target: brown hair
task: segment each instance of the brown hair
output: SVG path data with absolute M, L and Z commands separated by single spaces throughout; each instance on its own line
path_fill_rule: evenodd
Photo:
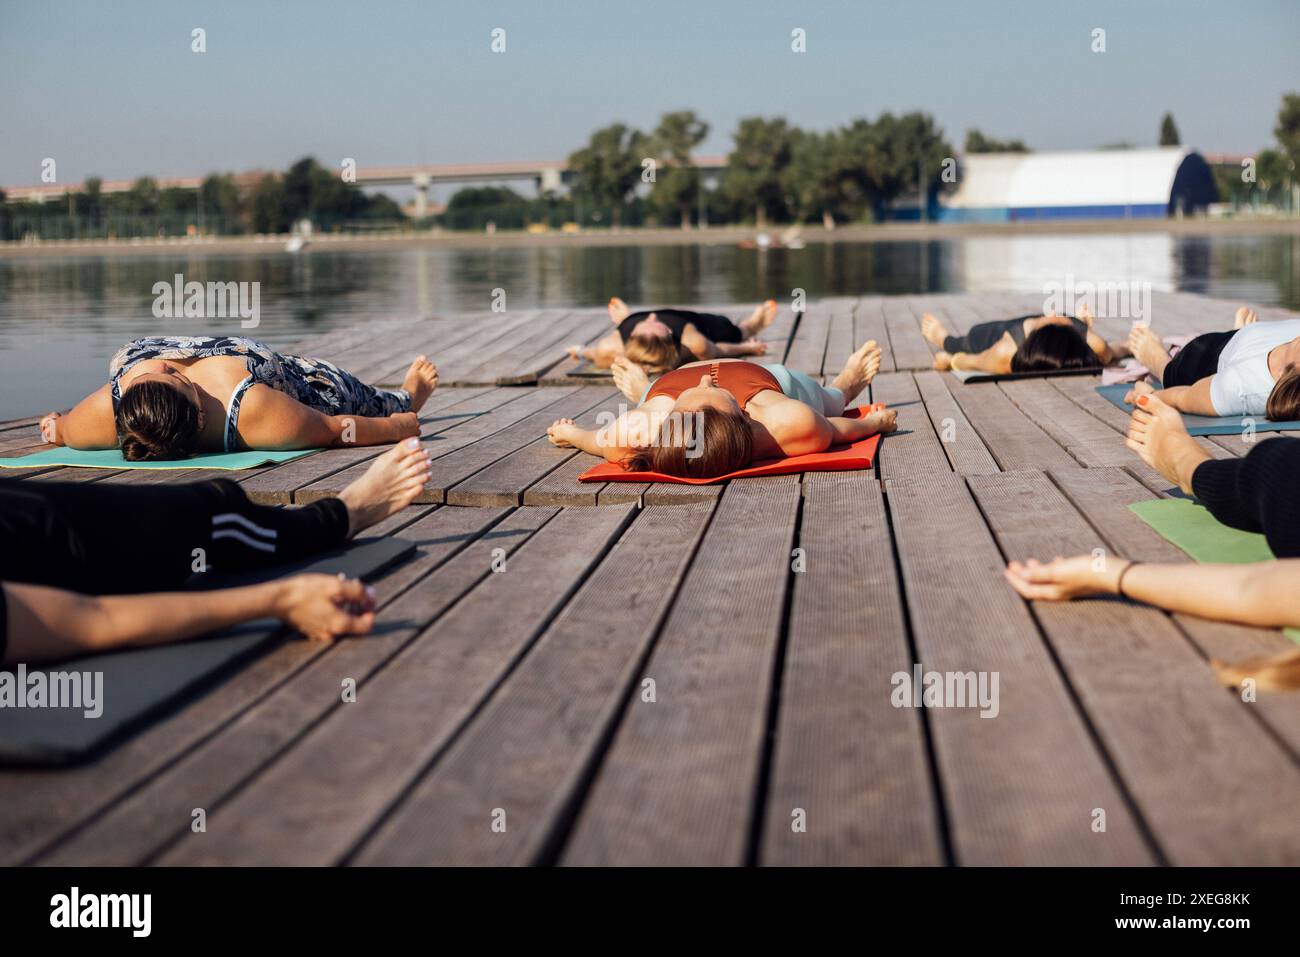
M 1281 422 L 1300 420 L 1300 368 L 1294 363 L 1289 363 L 1278 378 L 1269 395 L 1266 406 L 1266 416 L 1270 421 Z
M 629 360 L 643 367 L 649 376 L 657 376 L 677 368 L 684 363 L 693 360 L 694 356 L 684 349 L 676 339 L 669 337 L 656 337 L 632 335 L 625 344 L 624 353 Z
M 707 408 L 691 412 L 672 412 L 661 426 L 656 440 L 647 448 L 637 449 L 622 463 L 629 471 L 648 471 L 688 478 L 714 478 L 747 466 L 751 462 L 753 447 L 753 434 L 747 417 L 742 413 Z
M 163 460 L 186 458 L 196 450 L 200 432 L 198 406 L 177 389 L 163 382 L 147 381 L 133 384 L 122 394 L 116 414 L 116 424 L 119 442 L 124 458 L 130 461 Z
M 1012 356 L 1011 363 L 1011 372 L 1045 372 L 1076 369 L 1100 368 L 1102 364 L 1085 339 L 1074 327 L 1055 323 L 1050 323 L 1033 330 Z

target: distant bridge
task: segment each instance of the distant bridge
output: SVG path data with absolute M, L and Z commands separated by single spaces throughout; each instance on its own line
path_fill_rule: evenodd
M 469 164 L 427 164 L 356 168 L 355 183 L 359 186 L 413 186 L 416 191 L 414 215 L 419 218 L 427 214 L 429 187 L 437 183 L 485 182 L 521 180 L 533 182 L 540 191 L 556 190 L 572 177 L 566 161 L 544 161 L 540 162 L 504 162 Z M 85 190 L 85 183 L 67 184 L 50 183 L 27 186 L 1 187 L 9 200 L 42 202 Z M 184 176 L 180 177 L 153 177 L 160 189 L 198 189 L 207 176 Z M 710 172 L 721 170 L 726 164 L 726 157 L 693 157 L 693 167 Z M 103 180 L 100 187 L 101 194 L 128 192 L 136 180 Z M 243 187 L 251 187 L 266 174 L 262 171 L 237 174 L 235 178 Z

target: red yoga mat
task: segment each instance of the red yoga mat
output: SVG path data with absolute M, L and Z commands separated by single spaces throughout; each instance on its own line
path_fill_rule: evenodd
M 808 471 L 840 471 L 870 469 L 882 435 L 878 434 L 825 452 L 759 461 L 746 468 L 712 478 L 688 478 L 647 471 L 627 471 L 615 463 L 602 463 L 579 475 L 581 482 L 657 482 L 699 485 L 713 484 L 739 478 L 797 473 Z M 886 408 L 884 403 L 846 410 L 843 417 L 858 418 L 869 412 Z

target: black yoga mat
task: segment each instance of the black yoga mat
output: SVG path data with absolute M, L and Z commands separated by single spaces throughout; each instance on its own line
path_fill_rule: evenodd
M 1082 368 L 1031 372 L 1018 372 L 994 373 L 972 370 L 957 370 L 951 373 L 963 383 L 994 382 L 1023 379 L 1031 379 L 1100 374 L 1100 368 Z
M 85 761 L 137 730 L 147 722 L 185 702 L 193 694 L 285 639 L 281 623 L 269 619 L 248 623 L 215 636 L 174 644 L 119 651 L 24 669 L 29 688 L 33 675 L 42 674 L 48 685 L 55 676 L 77 674 L 92 683 L 101 674 L 99 704 L 103 711 L 96 717 L 86 717 L 86 708 L 30 708 L 0 707 L 0 765 L 63 765 Z M 403 539 L 381 538 L 360 542 L 312 560 L 236 576 L 202 576 L 201 589 L 246 585 L 303 572 L 339 574 L 370 580 L 414 551 L 414 544 Z M 17 668 L 0 672 L 17 680 Z

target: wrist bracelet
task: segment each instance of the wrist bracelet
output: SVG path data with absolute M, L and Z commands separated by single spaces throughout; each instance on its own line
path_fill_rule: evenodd
M 1128 597 L 1124 594 L 1123 587 L 1123 582 L 1125 577 L 1130 570 L 1137 565 L 1142 563 L 1130 560 L 1123 570 L 1120 573 L 1117 579 L 1117 595 L 1121 597 Z

